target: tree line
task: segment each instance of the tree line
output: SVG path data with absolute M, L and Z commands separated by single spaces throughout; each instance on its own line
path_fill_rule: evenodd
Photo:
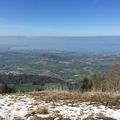
M 78 84 L 74 84 L 69 81 L 62 80 L 51 76 L 43 76 L 39 75 L 23 74 L 18 75 L 10 74 L 0 74 L 0 93 L 10 93 L 16 90 L 12 87 L 12 88 L 9 86 L 10 84 L 19 85 L 30 83 L 33 85 L 40 85 L 38 86 L 40 87 L 33 90 L 40 91 L 46 89 L 43 87 L 47 84 L 51 84 L 51 83 L 55 85 L 56 85 L 55 89 L 62 90 L 72 90 L 79 87 Z M 22 93 L 24 91 L 23 89 Z M 52 89 L 52 86 L 51 87 Z M 57 88 L 58 87 L 60 88 Z
M 24 74 L 18 75 L 8 74 L 10 75 L 0 74 L 0 93 L 8 93 L 15 92 L 15 90 L 14 88 L 9 86 L 9 84 L 19 84 L 32 83 L 34 85 L 38 85 L 43 86 L 47 84 L 52 83 L 56 84 L 56 87 L 59 83 L 60 85 L 59 90 L 65 90 L 74 91 L 78 90 L 83 92 L 86 91 L 98 91 L 107 92 L 105 91 L 113 92 L 120 91 L 120 63 L 116 63 L 116 64 L 112 66 L 110 70 L 105 74 L 96 74 L 89 76 L 85 77 L 82 81 L 74 81 L 74 82 L 63 80 L 49 76 L 32 75 L 28 75 Z M 38 90 L 44 90 L 40 88 L 39 88 Z
M 104 92 L 108 91 L 109 92 L 113 92 L 120 91 L 120 62 L 115 64 L 111 67 L 111 68 L 107 73 L 103 75 L 99 74 L 95 74 L 91 76 L 87 77 L 84 78 L 83 81 L 81 88 L 82 91 L 100 91 Z

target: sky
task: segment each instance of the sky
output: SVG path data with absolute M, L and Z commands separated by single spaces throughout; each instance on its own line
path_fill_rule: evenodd
M 0 36 L 119 36 L 120 34 L 120 0 L 0 0 Z

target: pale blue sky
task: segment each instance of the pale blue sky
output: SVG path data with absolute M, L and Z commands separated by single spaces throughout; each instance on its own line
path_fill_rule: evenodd
M 0 0 L 0 34 L 1 36 L 12 35 L 16 35 L 35 36 L 95 36 L 116 35 L 120 35 L 120 0 Z

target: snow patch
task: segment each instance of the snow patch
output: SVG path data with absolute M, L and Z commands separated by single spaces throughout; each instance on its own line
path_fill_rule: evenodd
M 26 116 L 30 110 L 33 111 L 34 111 L 39 107 L 46 107 L 44 108 L 48 109 L 48 114 L 45 114 L 47 115 L 37 113 L 35 114 L 43 118 L 51 116 L 54 116 L 55 118 L 55 114 L 61 115 L 62 116 L 66 118 L 70 118 L 72 120 L 81 119 L 81 120 L 88 117 L 88 116 L 97 117 L 102 114 L 103 115 L 107 117 L 109 117 L 113 118 L 117 120 L 120 120 L 120 109 L 114 110 L 116 109 L 111 109 L 102 105 L 93 104 L 87 103 L 89 102 L 77 103 L 73 105 L 69 104 L 68 104 L 64 101 L 52 102 L 46 103 L 45 101 L 35 100 L 29 96 L 25 95 L 3 95 L 5 96 L 0 95 L 0 116 L 6 120 L 13 120 L 14 117 L 20 117 L 23 119 L 28 120 L 31 118 L 26 118 Z M 56 118 L 57 120 L 57 117 Z

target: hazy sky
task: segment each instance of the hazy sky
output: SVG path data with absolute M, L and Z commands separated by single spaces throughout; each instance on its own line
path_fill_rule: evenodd
M 0 0 L 0 35 L 26 35 L 30 36 L 34 35 L 41 36 L 89 36 L 95 35 L 93 36 L 100 35 L 120 35 L 120 0 Z

